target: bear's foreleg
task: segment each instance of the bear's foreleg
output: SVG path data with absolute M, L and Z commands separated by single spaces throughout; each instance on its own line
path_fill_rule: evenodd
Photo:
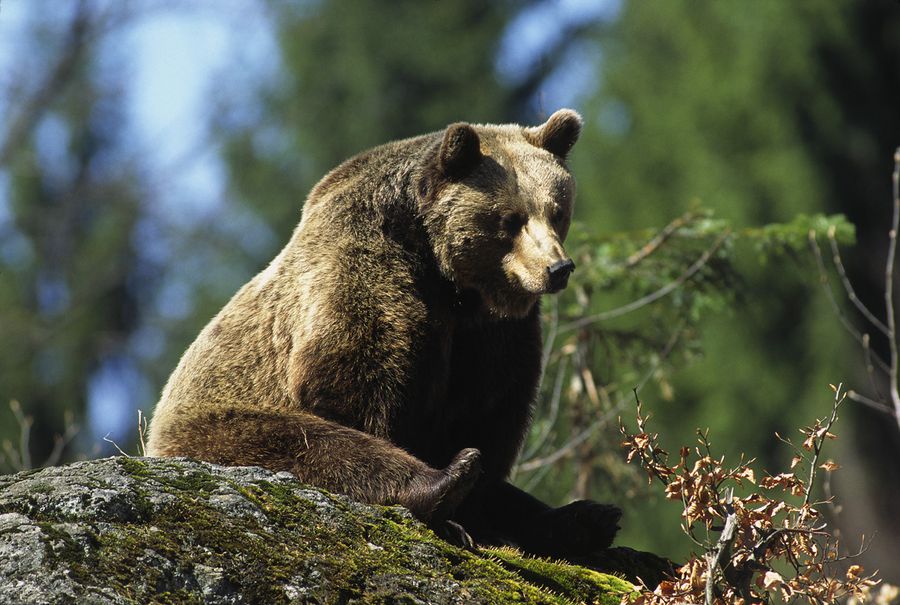
M 274 471 L 289 471 L 303 482 L 371 504 L 399 504 L 405 506 L 420 520 L 437 524 L 448 518 L 471 489 L 480 474 L 480 452 L 475 449 L 463 449 L 445 469 L 435 469 L 387 441 L 307 413 L 287 413 L 231 409 L 194 415 L 182 415 L 176 422 L 160 430 L 152 455 L 185 456 L 224 465 L 255 465 Z

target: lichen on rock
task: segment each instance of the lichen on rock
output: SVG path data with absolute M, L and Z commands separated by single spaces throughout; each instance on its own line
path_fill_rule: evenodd
M 448 545 L 400 507 L 368 506 L 306 486 L 286 473 L 272 473 L 256 467 L 223 467 L 190 460 L 116 457 L 0 477 L 0 603 L 222 603 L 619 603 L 623 595 L 633 591 L 633 585 L 619 577 L 568 564 L 524 557 L 512 549 L 485 549 L 477 554 Z

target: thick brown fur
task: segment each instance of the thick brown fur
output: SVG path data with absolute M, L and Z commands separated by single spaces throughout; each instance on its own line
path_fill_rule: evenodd
M 268 267 L 243 287 L 197 337 L 170 378 L 152 419 L 147 453 L 158 456 L 188 456 L 228 465 L 255 465 L 292 472 L 303 481 L 371 503 L 400 503 L 426 522 L 458 521 L 480 542 L 514 544 L 532 552 L 562 556 L 607 547 L 614 537 L 620 512 L 614 507 L 584 501 L 553 509 L 505 482 L 527 430 L 540 373 L 539 296 L 562 288 L 572 267 L 563 247 L 572 211 L 575 186 L 564 159 L 580 133 L 581 118 L 572 110 L 560 110 L 540 127 L 453 124 L 443 131 L 384 145 L 350 159 L 324 177 L 311 191 L 292 239 Z

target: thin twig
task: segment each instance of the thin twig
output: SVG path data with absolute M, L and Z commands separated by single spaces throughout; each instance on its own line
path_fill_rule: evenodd
M 122 450 L 115 441 L 109 438 L 109 432 L 103 438 L 103 440 L 113 445 L 118 452 L 123 456 L 130 459 L 131 456 Z
M 824 477 L 823 484 L 823 490 L 825 497 L 824 503 L 830 511 L 832 519 L 832 521 L 836 523 L 842 510 L 842 506 L 835 503 L 835 498 L 832 486 L 832 472 L 827 472 Z M 833 531 L 835 539 L 840 539 L 840 527 L 836 527 Z
M 730 235 L 732 231 L 726 230 L 716 239 L 712 246 L 705 251 L 689 268 L 676 279 L 657 290 L 632 302 L 620 307 L 576 320 L 560 327 L 559 332 L 565 332 L 581 328 L 594 323 L 607 320 L 627 314 L 664 297 L 682 285 L 706 265 L 708 261 Z
M 533 473 L 522 486 L 525 491 L 530 493 L 546 476 L 554 467 L 551 465 L 547 465 Z
M 146 455 L 146 439 L 145 439 L 147 432 L 147 418 L 143 415 L 142 410 L 138 409 L 137 413 L 138 415 L 138 432 L 140 453 L 141 457 Z
M 809 504 L 816 475 L 816 471 L 822 449 L 825 439 L 827 439 L 831 428 L 838 418 L 837 413 L 838 409 L 845 399 L 847 394 L 842 393 L 842 384 L 838 384 L 835 388 L 835 394 L 830 418 L 822 429 L 821 436 L 814 437 L 813 442 L 813 455 L 810 461 L 810 467 L 804 500 L 804 506 Z
M 679 229 L 692 220 L 694 216 L 693 212 L 688 212 L 669 223 L 650 240 L 636 252 L 629 256 L 625 263 L 626 268 L 632 268 L 653 253 Z
M 895 310 L 893 302 L 893 293 L 894 285 L 893 280 L 894 262 L 896 251 L 898 224 L 900 224 L 900 147 L 894 154 L 895 167 L 892 175 L 893 195 L 893 212 L 891 229 L 889 233 L 889 247 L 885 270 L 885 311 L 886 315 L 890 350 L 890 393 L 895 412 L 895 420 L 900 426 L 900 392 L 898 392 L 898 356 L 895 321 Z
M 2 443 L 2 459 L 7 466 L 14 472 L 23 471 L 18 452 L 13 446 L 11 441 L 5 438 Z
M 864 317 L 881 332 L 887 336 L 889 333 L 888 329 L 859 299 L 845 270 L 840 253 L 838 243 L 836 239 L 836 231 L 833 225 L 828 230 L 827 235 L 832 252 L 832 259 L 839 276 L 849 299 L 857 308 Z
M 864 349 L 868 349 L 867 337 L 856 329 L 843 312 L 838 303 L 833 291 L 824 262 L 820 248 L 817 242 L 815 230 L 809 230 L 808 235 L 809 245 L 816 261 L 821 286 L 832 308 L 833 312 L 844 328 Z M 872 361 L 886 374 L 890 374 L 891 369 L 887 362 L 876 355 L 872 355 L 869 349 Z
M 873 409 L 893 417 L 896 414 L 893 408 L 881 401 L 874 400 L 859 393 L 853 390 L 849 390 L 847 393 L 847 397 L 852 400 L 867 406 Z
M 864 334 L 862 344 L 864 353 L 865 367 L 870 386 L 878 399 L 883 402 L 886 400 L 881 391 L 879 384 L 875 377 L 873 362 L 873 356 L 870 339 L 868 334 Z M 893 410 L 891 410 L 890 414 L 893 414 Z
M 725 499 L 725 503 L 727 514 L 724 528 L 720 534 L 715 555 L 707 555 L 708 567 L 708 571 L 705 592 L 705 601 L 706 605 L 714 605 L 715 601 L 714 594 L 715 580 L 716 570 L 722 567 L 722 562 L 726 557 L 728 552 L 731 548 L 735 535 L 735 531 L 737 527 L 737 517 L 732 505 L 733 489 L 729 489 Z

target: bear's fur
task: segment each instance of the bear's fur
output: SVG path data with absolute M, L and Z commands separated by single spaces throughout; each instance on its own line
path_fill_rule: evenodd
M 478 543 L 514 544 L 529 552 L 562 556 L 584 554 L 612 543 L 620 510 L 585 500 L 553 509 L 506 482 L 527 429 L 542 367 L 538 297 L 562 289 L 573 266 L 563 247 L 573 208 L 574 182 L 564 161 L 580 132 L 581 118 L 572 110 L 559 110 L 542 126 L 452 124 L 444 131 L 383 145 L 346 161 L 322 179 L 311 191 L 292 239 L 267 268 L 245 285 L 205 328 L 184 355 L 165 387 L 149 428 L 148 455 L 187 456 L 228 465 L 254 465 L 293 472 L 300 480 L 370 503 L 400 503 L 437 528 L 464 527 Z

